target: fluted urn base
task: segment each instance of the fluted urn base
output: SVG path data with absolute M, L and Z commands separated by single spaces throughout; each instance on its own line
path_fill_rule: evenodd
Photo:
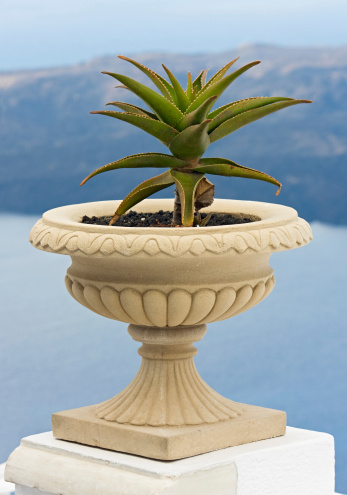
M 218 394 L 203 381 L 196 370 L 193 357 L 198 352 L 192 343 L 202 339 L 206 331 L 206 325 L 184 326 L 170 328 L 150 327 L 135 325 L 129 325 L 129 332 L 133 339 L 142 343 L 139 353 L 142 357 L 142 364 L 136 377 L 120 394 L 101 404 L 53 414 L 53 435 L 62 439 L 162 460 L 172 460 L 208 452 L 214 450 L 278 436 L 285 434 L 286 416 L 284 412 L 236 403 Z

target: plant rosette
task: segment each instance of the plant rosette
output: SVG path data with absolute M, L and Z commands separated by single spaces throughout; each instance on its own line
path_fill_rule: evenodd
M 233 82 L 250 69 L 258 65 L 260 61 L 251 62 L 229 74 L 228 72 L 238 59 L 234 59 L 223 67 L 207 81 L 207 70 L 202 70 L 195 80 L 189 71 L 185 90 L 171 71 L 163 64 L 168 80 L 147 67 L 127 57 L 119 56 L 145 74 L 156 87 L 156 91 L 134 79 L 118 73 L 103 72 L 122 84 L 115 87 L 125 89 L 143 101 L 150 110 L 120 101 L 113 101 L 106 104 L 119 108 L 122 112 L 111 110 L 90 112 L 94 114 L 105 115 L 137 127 L 159 140 L 172 154 L 146 153 L 131 155 L 98 168 L 82 181 L 81 186 L 99 174 L 119 169 L 154 168 L 169 169 L 164 172 L 138 185 L 118 204 L 117 209 L 111 218 L 110 225 L 117 222 L 118 218 L 141 201 L 157 192 L 174 185 L 176 187 L 173 214 L 173 224 L 190 227 L 200 223 L 200 209 L 210 206 L 214 199 L 215 187 L 205 175 L 214 175 L 228 177 L 237 177 L 265 181 L 277 186 L 277 195 L 283 185 L 275 178 L 263 172 L 236 163 L 228 159 L 216 157 L 202 158 L 210 144 L 222 139 L 246 125 L 280 110 L 296 105 L 312 102 L 308 100 L 274 96 L 268 97 L 253 97 L 232 102 L 212 110 L 218 99 Z
M 146 227 L 123 227 L 92 225 L 81 223 L 83 215 L 112 215 L 120 202 L 110 201 L 66 206 L 47 211 L 31 230 L 30 241 L 37 249 L 71 256 L 72 263 L 67 272 L 65 280 L 68 291 L 79 303 L 102 316 L 130 324 L 129 332 L 133 339 L 142 343 L 139 353 L 143 359 L 138 374 L 126 389 L 104 403 L 53 414 L 53 434 L 62 439 L 163 460 L 176 459 L 285 434 L 286 417 L 284 412 L 234 402 L 219 395 L 202 380 L 195 367 L 193 357 L 197 352 L 192 343 L 201 339 L 206 331 L 206 323 L 224 320 L 250 309 L 264 299 L 272 291 L 275 281 L 269 260 L 272 253 L 306 245 L 312 238 L 310 226 L 290 207 L 266 203 L 217 199 L 205 212 L 240 213 L 257 216 L 261 219 L 252 223 L 220 226 L 164 228 Z M 140 212 L 172 211 L 174 200 L 145 199 L 134 208 Z

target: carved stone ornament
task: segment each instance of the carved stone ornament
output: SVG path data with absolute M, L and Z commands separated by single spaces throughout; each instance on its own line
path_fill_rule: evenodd
M 183 256 L 199 256 L 203 254 L 241 254 L 253 252 L 271 252 L 295 248 L 305 244 L 311 240 L 312 233 L 309 224 L 297 216 L 296 211 L 288 207 L 263 203 L 223 200 L 215 200 L 212 207 L 203 211 L 225 212 L 233 203 L 235 212 L 242 208 L 242 213 L 253 213 L 255 204 L 262 214 L 262 222 L 219 227 L 187 228 L 159 228 L 145 228 L 136 228 L 120 227 L 92 226 L 80 223 L 84 214 L 98 215 L 113 214 L 119 202 L 110 201 L 62 207 L 46 212 L 33 228 L 30 235 L 30 242 L 39 249 L 62 254 L 108 257 L 122 255 L 126 257 L 145 255 L 150 256 L 162 255 L 176 258 Z M 141 212 L 152 211 L 156 200 L 146 200 L 141 203 Z M 169 200 L 161 200 L 162 209 L 173 209 L 173 202 Z M 91 205 L 95 205 L 95 209 L 91 209 Z
M 275 281 L 269 259 L 273 252 L 296 248 L 307 244 L 312 238 L 311 228 L 292 208 L 272 204 L 242 201 L 216 200 L 206 211 L 257 215 L 261 220 L 251 223 L 217 227 L 171 228 L 136 228 L 99 226 L 80 223 L 83 215 L 95 216 L 112 215 L 120 202 L 111 201 L 67 206 L 47 211 L 30 232 L 30 242 L 38 249 L 71 256 L 72 262 L 65 278 L 67 290 L 81 304 L 101 316 L 129 323 L 129 335 L 143 344 L 139 351 L 142 358 L 141 368 L 131 384 L 118 395 L 101 404 L 53 414 L 53 434 L 63 439 L 159 459 L 175 459 L 284 434 L 286 425 L 285 413 L 268 409 L 236 403 L 219 395 L 204 382 L 195 368 L 193 357 L 197 352 L 192 343 L 201 339 L 206 331 L 206 323 L 224 320 L 252 308 L 272 291 Z M 135 210 L 144 212 L 173 209 L 173 200 L 151 200 L 138 204 Z

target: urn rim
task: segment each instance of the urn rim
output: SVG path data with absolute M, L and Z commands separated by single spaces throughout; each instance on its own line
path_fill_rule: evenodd
M 242 224 L 216 226 L 196 227 L 127 227 L 83 224 L 82 219 L 83 215 L 95 216 L 112 215 L 121 201 L 113 200 L 84 203 L 63 206 L 46 211 L 42 218 L 45 224 L 56 227 L 65 228 L 69 230 L 89 232 L 104 234 L 136 234 L 134 235 L 145 234 L 170 236 L 200 234 L 214 234 L 221 231 L 226 232 L 240 232 L 278 227 L 294 222 L 298 219 L 297 211 L 290 207 L 278 204 L 252 201 L 221 199 L 215 199 L 214 203 L 203 212 L 228 213 L 241 213 L 259 216 L 261 220 Z M 132 209 L 136 211 L 151 212 L 162 210 L 173 210 L 173 199 L 145 199 Z

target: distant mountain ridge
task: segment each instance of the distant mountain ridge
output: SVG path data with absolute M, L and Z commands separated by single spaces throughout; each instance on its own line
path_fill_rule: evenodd
M 247 72 L 234 82 L 218 102 L 218 106 L 230 101 L 253 96 L 267 96 L 276 95 L 312 99 L 313 105 L 299 105 L 260 120 L 211 145 L 208 155 L 229 158 L 241 164 L 262 170 L 278 178 L 284 186 L 280 196 L 276 198 L 274 185 L 241 179 L 213 179 L 218 197 L 278 202 L 294 207 L 307 219 L 347 225 L 346 208 L 347 162 L 347 47 L 333 48 L 292 48 L 256 45 L 244 45 L 226 53 L 186 55 L 166 54 L 139 54 L 130 56 L 162 74 L 161 63 L 166 63 L 184 83 L 188 69 L 197 75 L 202 68 L 210 68 L 212 74 L 231 59 L 241 56 L 237 67 L 254 60 L 262 60 L 261 64 Z M 102 57 L 75 66 L 58 68 L 0 73 L 0 160 L 2 172 L 0 176 L 0 211 L 36 213 L 64 204 L 124 197 L 137 182 L 151 176 L 151 171 L 117 171 L 98 176 L 80 189 L 79 182 L 95 168 L 129 154 L 151 151 L 168 151 L 153 138 L 125 123 L 104 117 L 88 115 L 91 110 L 103 109 L 106 102 L 117 100 L 135 102 L 136 98 L 126 90 L 114 88 L 116 81 L 99 73 L 103 70 L 125 73 L 144 82 L 149 80 L 138 69 L 115 57 Z M 166 190 L 161 196 L 173 195 L 172 190 Z

